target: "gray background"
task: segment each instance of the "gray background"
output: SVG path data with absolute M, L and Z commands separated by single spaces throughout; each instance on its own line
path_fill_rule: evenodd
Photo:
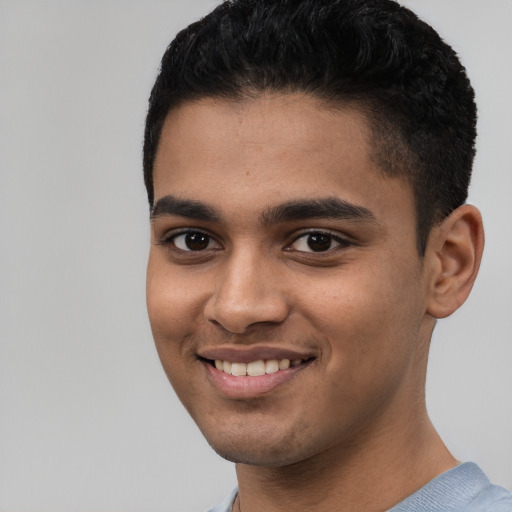
M 148 1 L 0 0 L 0 511 L 100 512 L 105 511 L 200 511 L 218 502 L 235 482 L 233 467 L 211 451 L 173 394 L 160 367 L 152 342 L 145 310 L 144 285 L 148 240 L 147 208 L 141 173 L 141 146 L 146 101 L 164 49 L 177 30 L 214 7 L 215 0 Z M 461 55 L 475 86 L 480 109 L 478 152 L 470 200 L 481 207 L 487 230 L 487 246 L 481 274 L 469 302 L 451 318 L 439 323 L 435 333 L 429 370 L 428 397 L 431 416 L 457 458 L 478 461 L 495 482 L 512 488 L 511 326 L 512 286 L 510 255 L 512 250 L 510 221 L 512 105 L 511 96 L 512 0 L 403 0 L 432 24 Z

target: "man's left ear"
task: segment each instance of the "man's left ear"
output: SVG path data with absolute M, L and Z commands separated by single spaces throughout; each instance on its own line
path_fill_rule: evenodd
M 428 267 L 428 282 L 427 313 L 436 318 L 443 318 L 448 316 L 458 309 L 467 298 L 471 290 L 479 269 L 484 245 L 484 233 L 481 215 L 478 209 L 471 205 L 463 205 L 451 213 L 440 225 L 434 227 L 430 235 L 425 257 L 425 263 Z

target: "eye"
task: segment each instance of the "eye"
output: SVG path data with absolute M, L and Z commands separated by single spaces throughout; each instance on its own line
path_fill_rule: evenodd
M 317 232 L 310 232 L 298 237 L 294 241 L 289 247 L 291 250 L 303 252 L 325 252 L 341 246 L 346 246 L 350 244 L 347 241 L 340 238 L 329 233 L 315 231 Z
M 170 243 L 175 246 L 178 250 L 189 252 L 193 251 L 194 252 L 212 249 L 219 249 L 220 245 L 212 237 L 205 233 L 200 231 L 194 231 L 183 232 L 175 235 L 167 239 L 166 243 Z

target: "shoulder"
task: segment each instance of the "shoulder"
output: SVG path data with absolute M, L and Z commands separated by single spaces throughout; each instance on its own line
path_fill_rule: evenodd
M 232 512 L 233 505 L 237 495 L 238 490 L 237 486 L 224 498 L 224 500 L 215 507 L 205 512 Z
M 504 488 L 490 483 L 482 489 L 474 498 L 468 506 L 468 512 L 512 512 L 512 493 Z
M 461 464 L 435 478 L 388 512 L 512 512 L 512 494 L 505 488 L 492 484 L 480 468 L 475 464 L 470 462 Z

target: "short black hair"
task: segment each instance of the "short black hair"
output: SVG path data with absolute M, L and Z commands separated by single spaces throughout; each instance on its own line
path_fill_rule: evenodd
M 429 26 L 408 9 L 391 0 L 231 0 L 223 3 L 205 17 L 182 30 L 169 45 L 162 59 L 160 70 L 150 96 L 146 123 L 143 155 L 144 177 L 151 208 L 154 202 L 153 167 L 164 121 L 170 110 L 185 102 L 206 97 L 240 100 L 267 92 L 304 92 L 333 104 L 354 106 L 364 113 L 372 133 L 372 157 L 386 175 L 403 177 L 411 184 L 416 204 L 419 253 L 423 256 L 431 228 L 466 201 L 475 151 L 476 127 L 476 108 L 473 91 L 465 70 L 453 49 Z

